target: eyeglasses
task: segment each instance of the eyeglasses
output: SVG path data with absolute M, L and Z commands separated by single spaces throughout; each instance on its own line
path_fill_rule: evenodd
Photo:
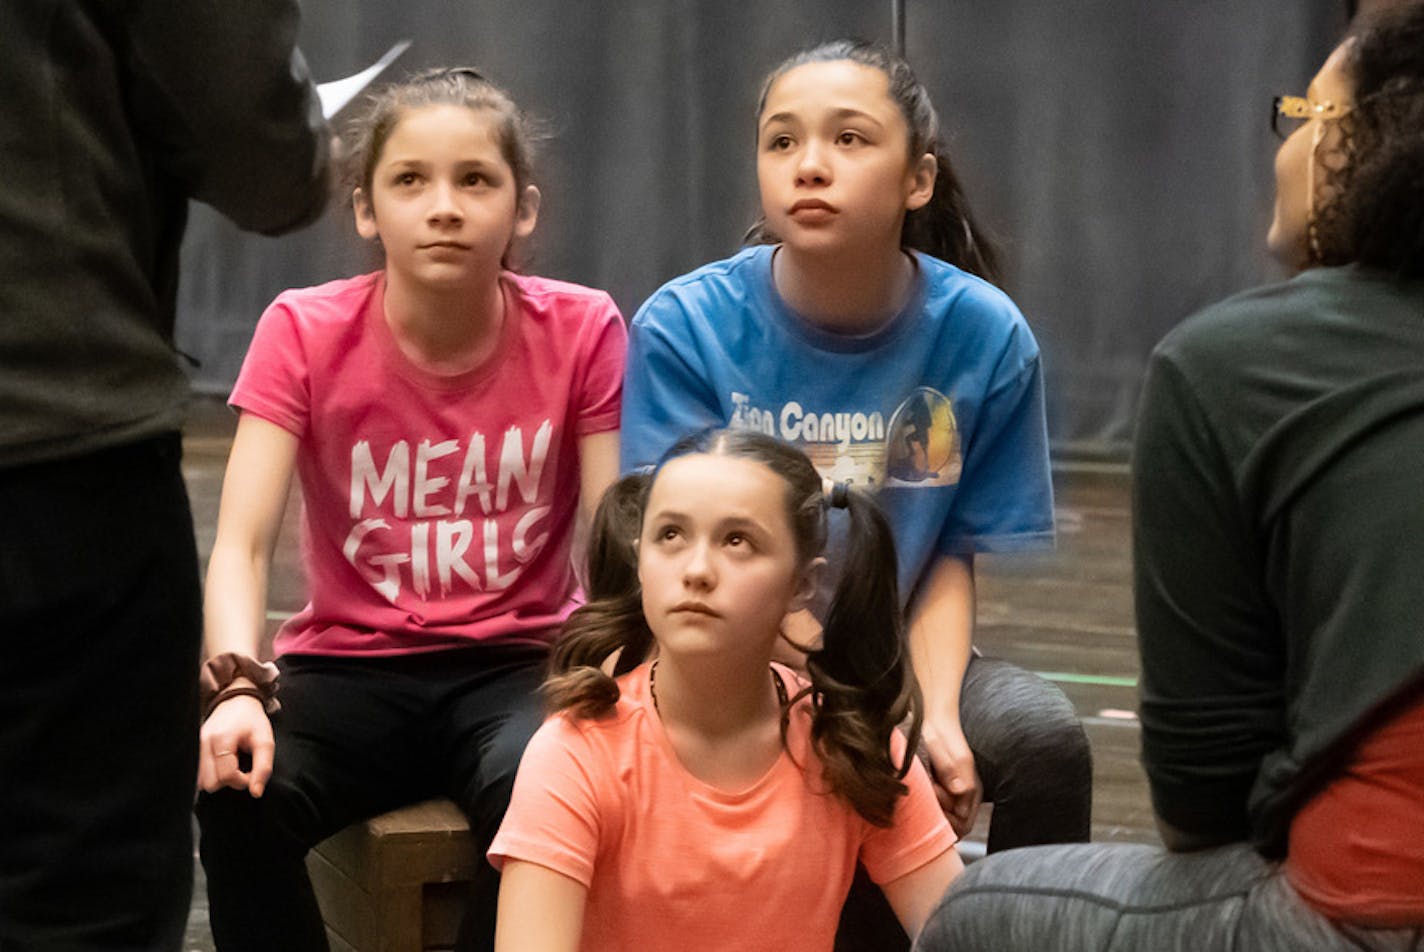
M 1339 118 L 1349 112 L 1351 107 L 1327 101 L 1317 103 L 1303 97 L 1293 96 L 1277 96 L 1273 99 L 1271 118 L 1272 129 L 1278 138 L 1285 139 L 1308 120 L 1313 119 L 1331 120 Z

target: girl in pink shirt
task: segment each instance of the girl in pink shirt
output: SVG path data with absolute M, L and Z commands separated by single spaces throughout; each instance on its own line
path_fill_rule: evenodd
M 580 599 L 570 560 L 575 522 L 616 475 L 617 427 L 626 332 L 606 293 L 509 271 L 509 259 L 535 226 L 540 194 L 530 179 L 530 137 L 524 118 L 506 94 L 470 69 L 427 72 L 374 98 L 350 145 L 356 230 L 382 247 L 386 265 L 375 273 L 281 294 L 263 315 L 230 401 L 241 413 L 228 465 L 206 591 L 208 717 L 201 732 L 199 816 L 213 931 L 219 949 L 326 949 L 326 937 L 302 859 L 311 846 L 350 823 L 417 800 L 445 794 L 466 810 L 477 842 L 488 844 L 503 814 L 520 754 L 543 716 L 537 693 L 552 636 Z M 276 636 L 276 667 L 256 662 L 265 626 L 267 574 L 294 472 L 301 483 L 303 562 L 310 601 Z M 490 949 L 498 878 L 492 868 L 478 878 L 458 948 Z M 277 667 L 282 679 L 280 711 L 271 690 Z
M 566 623 L 545 688 L 554 714 L 535 735 L 521 765 L 511 804 L 489 856 L 503 870 L 496 947 L 503 952 L 559 952 L 615 950 L 829 950 L 858 860 L 881 887 L 911 936 L 961 867 L 951 830 L 921 764 L 906 752 L 918 741 L 921 713 L 897 604 L 894 552 L 888 524 L 868 497 L 842 483 L 825 492 L 821 477 L 801 451 L 751 430 L 719 430 L 687 438 L 672 448 L 652 475 L 628 475 L 604 498 L 592 539 L 593 600 Z M 786 616 L 811 599 L 822 570 L 828 505 L 849 508 L 849 561 L 830 606 L 821 646 L 806 655 L 809 683 L 771 660 Z M 909 718 L 909 744 L 896 728 Z

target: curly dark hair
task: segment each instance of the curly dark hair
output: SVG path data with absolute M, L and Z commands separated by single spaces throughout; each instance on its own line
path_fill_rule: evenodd
M 1366 15 L 1350 33 L 1345 69 L 1353 82 L 1354 108 L 1340 119 L 1340 160 L 1328 171 L 1324 191 L 1327 195 L 1311 225 L 1311 251 L 1316 264 L 1333 265 L 1356 263 L 1406 277 L 1424 277 L 1424 0 L 1407 0 Z
M 782 713 L 783 738 L 792 709 L 803 700 L 811 707 L 811 740 L 822 763 L 826 785 L 873 825 L 889 826 L 897 800 L 909 790 L 903 782 L 919 742 L 923 714 L 918 686 L 911 671 L 896 582 L 896 562 L 890 526 L 869 494 L 848 488 L 845 498 L 850 532 L 845 561 L 824 624 L 821 645 L 806 654 L 811 684 L 789 700 Z M 633 543 L 657 472 L 626 475 L 605 493 L 591 530 L 589 602 L 568 619 L 554 647 L 544 691 L 550 711 L 567 711 L 575 718 L 597 718 L 610 712 L 619 699 L 619 685 L 600 668 L 618 650 L 618 673 L 643 662 L 655 645 L 642 609 Z M 766 465 L 786 482 L 783 500 L 799 558 L 803 564 L 821 554 L 827 541 L 826 507 L 821 477 L 801 450 L 756 431 L 719 429 L 690 435 L 671 447 L 659 465 L 693 453 L 753 460 Z M 908 736 L 905 756 L 897 763 L 891 749 L 892 733 L 903 724 Z

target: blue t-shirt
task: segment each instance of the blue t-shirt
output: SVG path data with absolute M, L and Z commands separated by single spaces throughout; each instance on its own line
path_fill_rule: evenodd
M 916 288 L 903 311 L 871 335 L 851 336 L 820 330 L 788 309 L 774 288 L 771 267 L 774 247 L 762 244 L 668 282 L 643 305 L 632 322 L 622 410 L 622 466 L 625 471 L 654 462 L 681 436 L 710 426 L 752 427 L 801 446 L 823 475 L 874 490 L 895 531 L 901 598 L 908 604 L 919 581 L 940 554 L 1050 547 L 1053 541 L 1052 495 L 1038 346 L 1012 300 L 994 286 L 938 259 L 916 253 Z

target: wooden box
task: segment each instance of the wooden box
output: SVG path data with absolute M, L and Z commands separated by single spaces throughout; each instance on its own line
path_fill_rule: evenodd
M 451 949 L 469 896 L 469 883 L 477 858 L 465 817 L 453 803 L 442 798 L 410 806 L 353 825 L 321 843 L 308 854 L 307 864 L 334 952 L 410 952 Z

